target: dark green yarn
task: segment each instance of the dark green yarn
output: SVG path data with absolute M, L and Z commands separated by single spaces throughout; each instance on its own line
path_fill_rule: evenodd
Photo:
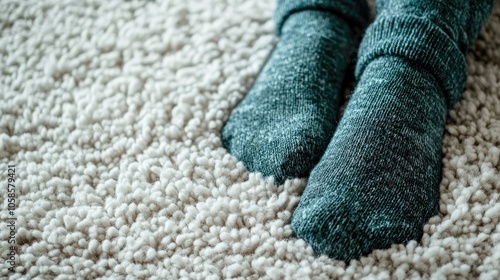
M 346 53 L 353 48 L 354 34 L 349 24 L 341 18 L 332 13 L 321 10 L 312 9 L 298 11 L 290 15 L 286 14 L 286 20 L 280 28 L 281 35 L 280 40 L 249 93 L 232 112 L 222 131 L 222 141 L 225 148 L 233 155 L 244 163 L 249 171 L 257 171 L 266 176 L 274 176 L 278 184 L 288 178 L 303 177 L 307 176 L 318 161 L 329 143 L 337 122 L 338 98 L 345 70 L 349 62 Z M 285 14 L 281 9 L 280 13 L 284 18 Z
M 375 22 L 366 30 L 366 34 L 360 45 L 356 74 L 358 80 L 365 67 L 373 58 L 384 55 L 401 56 L 417 61 L 422 64 L 433 73 L 444 89 L 449 109 L 453 107 L 459 99 L 466 81 L 467 75 L 465 56 L 468 49 L 478 33 L 492 9 L 495 0 L 475 0 L 471 1 L 453 0 L 438 1 L 434 0 L 377 0 L 377 14 Z
M 418 64 L 403 58 L 390 56 L 377 58 L 368 65 L 346 109 L 332 140 L 318 165 L 313 169 L 307 186 L 293 215 L 292 228 L 297 236 L 309 242 L 316 252 L 326 254 L 334 258 L 348 261 L 370 252 L 376 248 L 386 248 L 395 243 L 403 243 L 413 239 L 420 239 L 424 223 L 438 211 L 442 132 L 445 122 L 446 104 L 441 88 L 431 73 Z
M 280 35 L 283 24 L 291 14 L 305 10 L 313 10 L 324 11 L 341 18 L 347 22 L 354 29 L 356 28 L 361 31 L 365 28 L 368 23 L 369 15 L 369 10 L 367 2 L 364 0 L 277 0 L 277 7 L 274 15 L 276 31 L 278 35 Z

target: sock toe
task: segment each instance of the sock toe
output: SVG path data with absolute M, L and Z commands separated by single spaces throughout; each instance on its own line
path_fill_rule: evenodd
M 328 145 L 335 128 L 338 110 L 338 99 L 344 77 L 349 61 L 349 54 L 354 45 L 355 34 L 348 22 L 336 14 L 314 8 L 297 11 L 289 15 L 284 23 L 280 39 L 278 43 L 257 78 L 251 90 L 232 112 L 222 131 L 222 141 L 225 148 L 239 160 L 243 162 L 250 172 L 260 172 L 266 176 L 274 176 L 278 183 L 282 183 L 285 179 L 307 176 L 319 159 Z M 309 3 L 314 7 L 316 3 Z
M 276 182 L 279 184 L 283 183 L 286 179 L 308 176 L 311 170 L 318 161 L 328 144 L 328 140 L 331 135 L 324 135 L 333 133 L 333 126 L 319 129 L 315 127 L 311 127 L 311 123 L 308 119 L 291 125 L 288 123 L 270 123 L 270 126 L 260 125 L 258 131 L 238 131 L 239 126 L 233 126 L 229 121 L 222 131 L 222 142 L 224 147 L 234 156 L 245 163 L 247 168 L 251 172 L 260 172 L 265 176 L 274 176 Z M 251 147 L 250 143 L 256 143 Z
M 310 171 L 319 160 L 323 151 L 327 148 L 328 143 L 324 141 L 325 138 L 316 138 L 306 135 L 302 135 L 291 142 L 296 144 L 289 147 L 284 146 L 289 142 L 282 143 L 282 141 L 276 141 L 273 145 L 277 151 L 274 155 L 278 155 L 278 158 L 273 159 L 277 162 L 276 166 L 280 169 L 275 172 L 281 175 L 276 178 L 278 182 L 282 182 L 287 179 L 298 177 L 305 177 L 309 175 Z
M 328 196 L 320 197 L 306 205 L 297 207 L 294 212 L 292 219 L 292 228 L 296 236 L 307 241 L 316 253 L 328 255 L 330 257 L 348 262 L 370 253 L 376 249 L 386 249 L 395 244 L 404 244 L 411 240 L 419 240 L 423 232 L 420 225 L 401 219 L 395 219 L 393 214 L 380 211 L 373 211 L 367 214 L 360 214 L 361 209 L 357 207 L 355 202 L 341 200 Z

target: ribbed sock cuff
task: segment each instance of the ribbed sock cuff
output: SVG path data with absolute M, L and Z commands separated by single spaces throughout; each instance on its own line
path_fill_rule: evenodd
M 341 17 L 350 24 L 352 28 L 358 27 L 362 32 L 367 26 L 369 18 L 369 8 L 366 0 L 278 0 L 277 7 L 275 12 L 276 34 L 281 35 L 282 27 L 287 18 L 292 14 L 304 10 L 319 10 L 329 12 Z
M 386 55 L 401 56 L 420 63 L 434 75 L 445 92 L 448 108 L 452 108 L 459 99 L 463 89 L 467 76 L 467 68 L 465 56 L 460 50 L 455 42 L 444 32 L 438 27 L 431 22 L 425 19 L 407 15 L 397 15 L 393 16 L 380 17 L 368 28 L 362 41 L 361 42 L 358 54 L 358 59 L 355 74 L 358 81 L 365 68 L 371 61 L 377 57 Z

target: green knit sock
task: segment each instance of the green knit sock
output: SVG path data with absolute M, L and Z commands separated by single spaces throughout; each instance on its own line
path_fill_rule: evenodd
M 480 28 L 491 8 L 491 4 L 469 5 L 470 1 L 452 0 L 441 1 L 419 0 L 378 1 L 378 16 L 373 25 L 368 28 L 360 47 L 356 72 L 358 83 L 333 138 L 319 163 L 313 170 L 300 202 L 292 217 L 292 227 L 296 236 L 303 238 L 310 243 L 316 252 L 346 261 L 368 254 L 373 250 L 387 248 L 394 244 L 420 239 L 427 220 L 438 213 L 439 191 L 439 182 L 441 178 L 441 160 L 442 138 L 447 110 L 453 106 L 460 96 L 466 77 L 465 52 Z
M 338 96 L 349 58 L 347 54 L 354 48 L 354 33 L 353 26 L 360 25 L 362 20 L 357 20 L 349 14 L 362 8 L 367 10 L 366 6 L 353 7 L 355 1 L 304 1 L 288 0 L 278 2 L 276 18 L 280 40 L 252 88 L 244 99 L 232 112 L 222 131 L 222 139 L 224 147 L 237 158 L 245 163 L 247 170 L 261 172 L 266 176 L 274 176 L 277 182 L 281 183 L 288 178 L 307 176 L 312 168 L 317 163 L 327 146 L 336 126 Z M 342 7 L 343 2 L 349 3 Z M 343 10 L 350 11 L 342 14 Z

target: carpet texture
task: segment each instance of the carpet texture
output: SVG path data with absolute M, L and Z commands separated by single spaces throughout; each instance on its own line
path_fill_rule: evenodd
M 251 173 L 222 147 L 220 131 L 230 112 L 248 91 L 276 41 L 273 31 L 274 1 L 214 0 L 190 1 L 6 1 L 0 1 L 0 200 L 0 279 L 97 279 L 101 278 L 136 279 L 307 278 L 329 279 L 334 278 L 396 279 L 419 278 L 448 279 L 499 279 L 500 272 L 500 3 L 496 8 L 468 56 L 469 75 L 462 99 L 449 114 L 443 148 L 443 176 L 441 183 L 440 213 L 426 224 L 422 240 L 377 251 L 348 264 L 322 256 L 316 257 L 305 241 L 293 238 L 290 223 L 291 214 L 305 186 L 306 178 L 290 180 L 279 186 L 259 174 Z M 15 233 L 17 245 L 15 272 L 10 272 L 7 257 L 9 239 L 7 201 L 8 164 L 15 168 Z

